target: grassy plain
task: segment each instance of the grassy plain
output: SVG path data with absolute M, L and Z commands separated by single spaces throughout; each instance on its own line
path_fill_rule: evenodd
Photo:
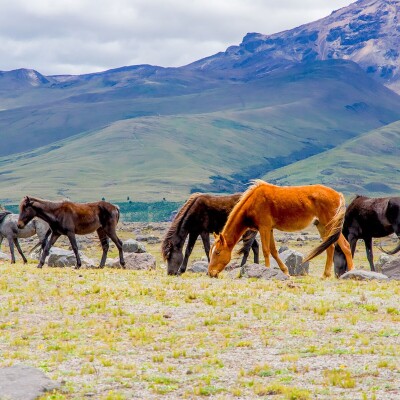
M 399 383 L 400 377 L 399 353 L 400 289 L 398 282 L 365 282 L 320 280 L 325 256 L 320 256 L 311 263 L 309 277 L 292 277 L 289 282 L 229 279 L 225 273 L 219 280 L 198 274 L 188 273 L 180 277 L 168 277 L 160 259 L 159 244 L 147 246 L 149 252 L 156 256 L 159 265 L 155 271 L 127 271 L 119 269 L 62 269 L 46 267 L 37 271 L 34 261 L 26 265 L 0 262 L 0 367 L 22 363 L 40 368 L 50 377 L 63 383 L 62 389 L 44 396 L 41 400 L 59 399 L 174 399 L 178 398 L 249 399 L 260 398 L 285 399 L 398 399 L 400 394 Z M 317 242 L 292 240 L 288 245 L 305 253 Z M 364 249 L 361 245 L 356 254 L 356 265 L 367 268 Z M 197 243 L 192 260 L 199 259 L 204 255 L 201 246 Z M 98 257 L 99 247 L 91 246 L 84 253 Z M 132 237 L 132 231 L 119 232 L 123 238 Z M 142 233 L 154 233 L 149 228 Z

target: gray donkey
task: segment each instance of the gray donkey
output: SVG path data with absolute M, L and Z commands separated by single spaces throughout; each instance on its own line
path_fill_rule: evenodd
M 42 250 L 46 243 L 47 239 L 51 232 L 47 223 L 36 218 L 29 222 L 23 229 L 19 229 L 17 225 L 19 215 L 10 213 L 9 211 L 0 211 L 0 249 L 4 237 L 8 239 L 11 256 L 11 263 L 15 263 L 14 243 L 25 264 L 27 260 L 23 253 L 18 241 L 18 238 L 27 238 L 37 234 L 40 242 L 33 248 L 36 248 L 40 243 Z

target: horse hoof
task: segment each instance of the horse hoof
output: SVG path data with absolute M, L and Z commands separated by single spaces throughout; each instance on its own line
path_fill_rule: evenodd
M 44 266 L 39 264 L 37 267 L 37 268 L 42 269 L 42 266 Z
M 80 269 L 81 266 L 80 265 L 78 266 L 79 265 L 75 266 L 76 271 L 77 270 Z

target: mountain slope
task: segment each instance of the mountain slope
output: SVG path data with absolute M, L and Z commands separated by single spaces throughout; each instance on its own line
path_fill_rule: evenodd
M 271 172 L 263 176 L 265 180 L 283 185 L 322 183 L 333 187 L 348 194 L 366 194 L 378 196 L 387 196 L 391 194 L 400 195 L 400 182 L 399 178 L 400 170 L 400 121 L 398 121 L 350 140 L 334 149 L 328 151 Z
M 182 200 L 193 190 L 221 192 L 243 190 L 249 179 L 260 176 L 265 172 L 334 147 L 359 134 L 400 118 L 400 97 L 370 78 L 354 63 L 335 60 L 298 65 L 287 71 L 278 71 L 267 77 L 244 83 L 231 84 L 208 92 L 155 100 L 142 99 L 139 110 L 146 110 L 155 114 L 146 117 L 128 118 L 32 151 L 0 158 L 0 176 L 7 190 L 0 197 L 16 201 L 29 190 L 30 194 L 54 198 L 58 195 L 68 196 L 76 200 L 90 200 L 104 197 L 115 200 L 123 200 L 128 196 L 135 200 L 158 200 L 165 197 L 169 200 Z M 88 104 L 76 103 L 75 113 L 90 113 L 90 107 L 100 116 L 113 106 L 120 113 L 124 105 L 130 105 L 132 113 L 139 103 L 111 102 Z
M 261 76 L 273 70 L 284 68 L 288 65 L 316 60 L 339 59 L 347 59 L 356 62 L 367 72 L 393 89 L 400 91 L 400 31 L 399 26 L 400 0 L 360 0 L 343 8 L 320 20 L 286 31 L 270 35 L 264 35 L 260 33 L 248 33 L 239 46 L 231 46 L 226 51 L 193 63 L 185 67 L 194 70 L 210 71 L 219 76 L 230 76 L 239 78 Z

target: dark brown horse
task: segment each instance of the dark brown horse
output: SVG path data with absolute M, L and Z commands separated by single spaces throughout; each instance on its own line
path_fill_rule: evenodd
M 42 267 L 51 247 L 61 235 L 66 235 L 69 239 L 77 261 L 76 269 L 80 268 L 81 264 L 75 234 L 84 235 L 97 231 L 103 250 L 102 258 L 100 264 L 100 268 L 104 267 L 109 246 L 109 238 L 114 242 L 118 249 L 121 267 L 125 265 L 122 249 L 122 243 L 116 233 L 116 228 L 120 215 L 119 208 L 113 204 L 103 201 L 91 203 L 75 203 L 68 201 L 56 202 L 25 196 L 20 204 L 20 213 L 18 223 L 18 227 L 21 229 L 31 220 L 36 216 L 48 223 L 52 232 L 39 261 L 38 268 Z
M 221 232 L 230 212 L 239 199 L 241 195 L 240 193 L 231 195 L 221 196 L 197 193 L 192 195 L 188 199 L 178 212 L 163 240 L 161 249 L 164 260 L 166 260 L 168 266 L 167 271 L 169 275 L 173 275 L 180 274 L 186 271 L 188 260 L 199 234 L 201 236 L 206 254 L 209 260 L 210 242 L 209 234 L 213 232 Z M 258 232 L 252 231 L 245 237 L 252 242 L 251 248 L 253 249 L 255 262 L 258 263 L 259 248 L 256 240 L 253 240 Z M 242 266 L 246 261 L 251 247 L 247 247 L 242 262 Z M 183 256 L 183 247 L 188 234 L 189 236 L 188 243 L 185 252 L 185 256 Z
M 400 238 L 400 197 L 370 198 L 363 196 L 356 196 L 349 205 L 346 211 L 343 227 L 343 234 L 350 244 L 352 255 L 354 257 L 357 241 L 361 238 L 365 243 L 367 257 L 371 270 L 375 271 L 373 259 L 372 239 L 384 237 L 394 233 Z M 347 264 L 343 253 L 340 248 L 336 245 L 334 256 L 334 264 L 336 276 L 342 276 L 347 270 Z M 395 249 L 385 252 L 389 254 L 394 254 L 400 251 L 400 242 Z

